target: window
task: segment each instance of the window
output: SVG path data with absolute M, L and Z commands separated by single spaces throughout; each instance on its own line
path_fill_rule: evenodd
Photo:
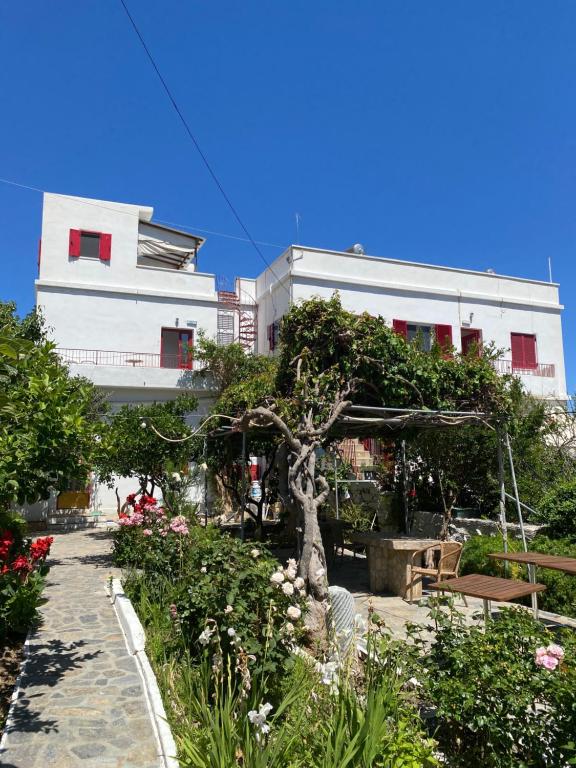
M 511 333 L 512 370 L 527 369 L 531 370 L 537 368 L 536 339 L 535 334 Z
M 482 341 L 482 333 L 480 329 L 462 328 L 461 331 L 461 342 L 462 354 L 466 355 L 473 350 L 478 357 L 480 354 L 480 349 Z
M 267 329 L 267 333 L 269 344 L 269 350 L 274 351 L 278 345 L 279 341 L 280 320 L 275 320 L 272 324 L 268 325 Z
M 161 332 L 161 344 L 160 365 L 164 368 L 170 368 L 191 369 L 193 360 L 193 331 L 189 330 L 171 329 L 163 328 Z
M 80 257 L 98 259 L 102 261 L 110 261 L 111 253 L 111 234 L 90 231 L 76 230 L 70 230 L 69 239 L 69 257 L 76 258 Z
M 433 341 L 432 326 L 428 325 L 416 324 L 407 323 L 407 332 L 406 339 L 410 342 L 418 340 L 422 350 L 426 351 L 430 351 L 432 346 Z
M 452 344 L 452 327 L 449 325 L 439 324 L 433 325 L 429 324 L 413 323 L 397 319 L 393 319 L 393 330 L 410 342 L 418 340 L 423 351 L 430 351 L 435 341 L 450 355 Z

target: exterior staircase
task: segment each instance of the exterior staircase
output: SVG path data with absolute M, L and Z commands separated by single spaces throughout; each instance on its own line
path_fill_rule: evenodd
M 86 508 L 68 508 L 54 510 L 49 513 L 47 519 L 47 530 L 51 532 L 67 532 L 96 527 L 103 516 Z
M 338 446 L 343 460 L 350 465 L 354 474 L 357 479 L 362 479 L 364 472 L 374 466 L 376 462 L 375 457 L 371 451 L 367 449 L 360 439 L 346 438 Z

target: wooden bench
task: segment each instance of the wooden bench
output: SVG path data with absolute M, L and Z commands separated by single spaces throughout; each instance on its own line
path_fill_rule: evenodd
M 478 574 L 470 574 L 457 578 L 431 584 L 430 588 L 439 591 L 451 591 L 467 596 L 483 599 L 485 620 L 489 619 L 491 615 L 491 601 L 506 602 L 522 597 L 535 594 L 546 589 L 545 584 L 533 583 Z M 534 611 L 534 619 L 538 618 L 537 607 Z

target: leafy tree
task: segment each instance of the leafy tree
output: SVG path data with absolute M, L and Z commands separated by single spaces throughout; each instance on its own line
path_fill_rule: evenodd
M 262 402 L 254 407 L 248 406 L 236 426 L 243 430 L 255 428 L 276 430 L 289 451 L 289 475 L 290 489 L 300 508 L 304 523 L 304 544 L 299 569 L 316 601 L 321 603 L 327 597 L 326 564 L 318 522 L 318 509 L 328 496 L 329 486 L 325 477 L 317 471 L 316 458 L 318 448 L 328 448 L 345 430 L 339 419 L 349 405 L 356 403 L 391 407 L 469 410 L 505 414 L 509 406 L 507 380 L 498 376 L 487 357 L 448 356 L 437 344 L 431 353 L 426 353 L 394 332 L 382 317 L 373 317 L 367 314 L 357 315 L 344 310 L 337 294 L 329 300 L 314 298 L 292 307 L 281 323 L 281 352 L 274 391 Z
M 445 516 L 445 533 L 455 505 L 477 507 L 482 514 L 490 514 L 497 508 L 499 497 L 497 447 L 498 434 L 494 431 L 475 427 L 468 427 L 463 429 L 429 433 L 423 432 L 413 437 L 408 444 L 408 455 L 412 466 L 416 468 L 413 475 L 420 507 L 442 510 Z M 573 420 L 568 414 L 558 413 L 547 403 L 526 393 L 518 379 L 513 379 L 509 389 L 509 411 L 505 426 L 510 436 L 520 500 L 539 511 L 550 495 L 572 477 L 576 481 L 576 462 L 571 431 Z M 512 493 L 512 483 L 506 450 L 504 449 L 506 487 Z M 515 505 L 510 503 L 510 517 L 516 515 Z M 544 518 L 534 518 L 531 522 L 539 522 Z
M 274 390 L 277 362 L 274 358 L 247 353 L 239 343 L 222 346 L 201 334 L 196 351 L 196 359 L 201 360 L 206 367 L 195 376 L 210 379 L 218 394 L 218 398 L 211 410 L 212 415 L 224 414 L 230 417 L 238 417 L 248 408 L 265 401 Z M 280 440 L 276 434 L 262 435 L 250 438 L 249 450 L 251 454 L 264 457 L 266 466 L 260 480 L 262 495 L 259 501 L 251 500 L 248 467 L 242 454 L 242 436 L 237 431 L 226 437 L 210 438 L 207 442 L 207 463 L 239 508 L 243 508 L 255 520 L 258 536 L 262 533 L 263 509 L 277 485 L 277 465 L 275 460 Z M 230 425 L 229 419 L 213 423 Z
M 156 487 L 160 488 L 166 500 L 170 495 L 174 482 L 178 483 L 178 474 L 187 470 L 191 450 L 190 441 L 182 442 L 182 438 L 191 435 L 192 431 L 185 421 L 186 415 L 197 408 L 197 399 L 190 395 L 182 395 L 174 400 L 160 403 L 122 406 L 102 429 L 101 440 L 96 450 L 95 468 L 101 480 L 113 487 L 114 476 L 137 477 L 142 493 L 152 494 Z M 160 432 L 167 440 L 159 438 L 153 428 Z
M 15 303 L 0 303 L 0 507 L 5 509 L 14 503 L 33 502 L 40 498 L 47 498 L 52 488 L 61 489 L 73 482 L 86 483 L 90 468 L 90 458 L 96 432 L 104 409 L 102 400 L 90 382 L 78 377 L 71 377 L 54 350 L 54 345 L 47 340 L 42 317 L 38 312 L 33 312 L 22 320 L 17 317 Z

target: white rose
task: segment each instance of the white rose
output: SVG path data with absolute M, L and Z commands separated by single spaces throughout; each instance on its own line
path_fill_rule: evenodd
M 298 620 L 301 616 L 301 609 L 296 606 L 291 606 L 287 609 L 286 614 L 290 619 L 294 620 Z
M 260 553 L 260 550 L 256 549 L 252 549 L 250 555 L 254 558 L 260 557 L 258 556 L 262 553 Z
M 224 608 L 224 613 L 227 614 L 231 613 L 233 611 L 233 607 L 231 605 L 227 605 L 225 609 Z
M 227 633 L 229 637 L 234 637 L 236 636 L 236 632 L 234 628 L 230 627 L 229 629 L 228 627 Z
M 270 578 L 271 583 L 280 585 L 284 580 L 284 575 L 282 572 L 278 571 L 272 574 Z
M 200 572 L 203 573 L 207 573 L 207 569 L 206 566 L 202 566 L 200 569 Z
M 282 585 L 282 590 L 285 595 L 290 595 L 294 594 L 294 586 L 289 582 L 284 582 Z
M 298 577 L 294 582 L 294 586 L 298 589 L 303 589 L 305 586 L 305 582 L 303 578 L 302 577 Z
M 292 634 L 294 631 L 294 625 L 290 622 L 286 622 L 284 626 L 284 629 L 287 634 Z

